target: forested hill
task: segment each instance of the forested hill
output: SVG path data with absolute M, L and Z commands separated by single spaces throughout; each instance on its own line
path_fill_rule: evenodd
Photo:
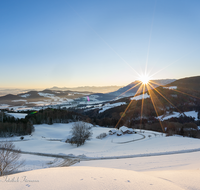
M 188 94 L 191 90 L 193 92 L 197 91 L 200 92 L 200 76 L 193 76 L 195 77 L 190 77 L 177 80 L 167 85 L 168 86 L 177 86 L 179 90 L 180 89 L 184 90 L 185 93 L 187 90 Z

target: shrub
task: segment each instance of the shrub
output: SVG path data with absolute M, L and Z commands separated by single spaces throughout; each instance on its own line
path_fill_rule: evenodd
M 100 139 L 102 139 L 106 137 L 108 135 L 106 133 L 102 133 L 95 138 Z

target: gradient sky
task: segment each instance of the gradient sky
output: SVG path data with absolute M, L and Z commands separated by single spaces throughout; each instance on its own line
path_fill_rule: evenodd
M 200 71 L 200 0 L 0 0 L 0 88 L 44 88 L 56 86 L 62 87 L 91 86 L 126 85 L 137 79 L 137 72 L 141 73 L 145 71 L 145 66 L 147 63 L 147 71 L 154 75 L 155 79 L 175 78 L 175 79 L 199 75 Z

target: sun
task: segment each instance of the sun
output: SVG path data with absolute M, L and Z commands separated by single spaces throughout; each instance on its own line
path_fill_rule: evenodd
M 143 84 L 147 85 L 149 83 L 150 79 L 151 78 L 147 75 L 141 75 L 139 78 L 139 79 L 142 83 Z

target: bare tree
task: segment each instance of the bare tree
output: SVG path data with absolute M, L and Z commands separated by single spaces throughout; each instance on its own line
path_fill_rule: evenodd
M 68 142 L 72 144 L 77 144 L 75 145 L 79 146 L 84 144 L 86 140 L 90 140 L 91 136 L 92 136 L 91 127 L 87 126 L 84 122 L 75 122 L 73 126 L 71 131 L 72 135 L 71 139 L 69 139 L 65 142 Z
M 20 149 L 15 149 L 15 145 L 11 142 L 5 141 L 7 142 L 2 142 L 0 145 L 0 175 L 3 176 L 5 174 L 9 174 L 11 173 L 21 166 L 23 166 L 25 161 L 26 160 L 18 161 L 21 155 L 20 154 Z

